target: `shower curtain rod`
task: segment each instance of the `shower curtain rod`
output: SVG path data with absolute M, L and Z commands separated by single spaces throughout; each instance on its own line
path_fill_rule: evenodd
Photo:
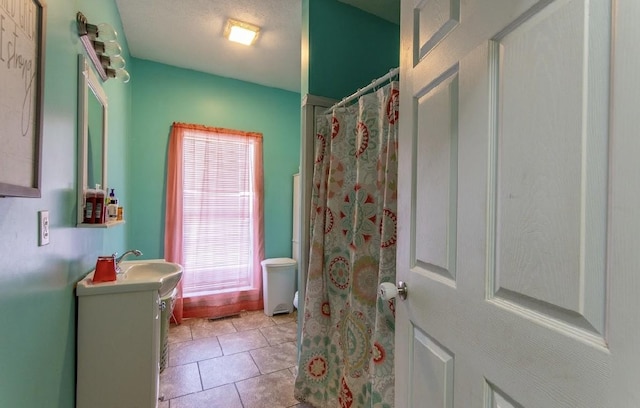
M 339 102 L 335 104 L 330 108 L 325 111 L 325 114 L 331 113 L 333 110 L 343 106 L 349 102 L 359 97 L 367 92 L 373 88 L 398 75 L 399 71 L 399 67 L 392 69 L 388 73 L 381 77 L 372 81 L 371 83 L 363 88 L 359 89 L 353 94 L 344 98 Z

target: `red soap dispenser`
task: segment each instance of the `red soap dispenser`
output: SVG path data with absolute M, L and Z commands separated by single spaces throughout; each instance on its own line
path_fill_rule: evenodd
M 103 190 L 101 190 L 99 185 L 97 185 L 95 190 L 96 194 L 96 203 L 94 208 L 94 212 L 93 223 L 100 224 L 104 223 L 105 219 L 104 218 L 104 212 L 105 194 Z
M 94 217 L 94 213 L 96 202 L 96 197 L 95 190 L 91 189 L 87 189 L 85 192 L 85 203 L 84 212 L 83 223 L 93 223 Z
M 99 256 L 97 260 L 94 275 L 92 281 L 94 283 L 107 282 L 116 280 L 116 267 L 115 256 Z

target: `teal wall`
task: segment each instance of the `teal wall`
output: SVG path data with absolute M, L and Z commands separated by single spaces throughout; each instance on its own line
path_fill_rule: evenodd
M 164 254 L 164 230 L 166 163 L 167 147 L 171 124 L 175 121 L 263 133 L 263 153 L 265 188 L 265 256 L 269 257 L 291 257 L 292 221 L 292 176 L 299 168 L 300 94 L 142 60 L 134 59 L 131 84 L 133 89 L 132 131 L 129 140 L 128 180 L 131 199 L 130 205 L 125 209 L 129 244 L 143 251 L 146 258 L 162 258 Z
M 121 33 L 119 16 L 113 0 L 100 1 L 82 0 L 46 0 L 47 14 L 42 171 L 42 198 L 0 198 L 0 381 L 0 407 L 40 408 L 45 407 L 73 407 L 75 398 L 75 330 L 76 302 L 73 285 L 93 268 L 97 255 L 121 249 L 124 245 L 125 228 L 115 228 L 109 231 L 75 228 L 76 213 L 77 87 L 77 54 L 83 52 L 75 28 L 75 14 L 80 9 L 91 21 L 112 23 Z M 123 150 L 130 108 L 130 88 L 118 82 L 104 84 L 110 104 L 110 152 Z M 38 248 L 37 239 L 38 232 L 37 215 L 38 210 L 49 210 L 51 227 L 49 245 Z M 113 172 L 108 175 L 115 185 L 124 184 L 124 169 L 117 169 L 125 162 L 116 158 Z
M 374 79 L 380 77 L 399 66 L 399 26 L 335 0 L 303 0 L 302 68 L 301 93 L 340 99 L 349 95 L 368 84 Z

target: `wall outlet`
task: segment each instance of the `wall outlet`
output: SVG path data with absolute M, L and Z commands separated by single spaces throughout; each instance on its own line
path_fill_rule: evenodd
M 49 212 L 47 211 L 38 211 L 39 221 L 39 246 L 49 245 L 50 240 L 50 233 Z

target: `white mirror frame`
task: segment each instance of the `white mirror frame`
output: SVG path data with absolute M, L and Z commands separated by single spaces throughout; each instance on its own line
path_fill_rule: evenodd
M 101 86 L 98 78 L 91 68 L 83 54 L 79 54 L 78 61 L 78 166 L 77 173 L 78 177 L 77 190 L 77 226 L 88 225 L 83 223 L 84 207 L 84 199 L 85 191 L 92 186 L 88 186 L 88 139 L 89 135 L 88 128 L 89 96 L 88 92 L 92 91 L 102 106 L 103 117 L 102 124 L 102 176 L 101 185 L 102 189 L 107 189 L 107 138 L 108 108 L 107 97 Z

